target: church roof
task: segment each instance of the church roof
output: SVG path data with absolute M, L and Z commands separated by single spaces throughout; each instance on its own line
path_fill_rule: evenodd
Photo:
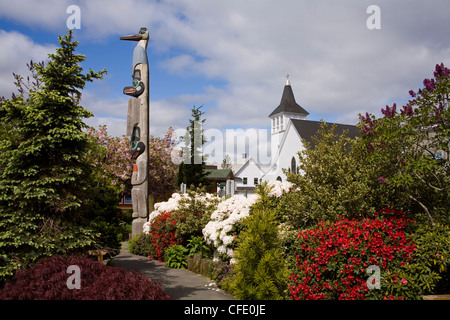
M 288 79 L 286 82 L 282 96 L 280 104 L 269 116 L 270 117 L 271 117 L 277 114 L 282 113 L 299 114 L 307 116 L 309 113 L 303 108 L 298 104 L 296 103 L 292 88 Z
M 301 138 L 305 139 L 314 149 L 315 144 L 311 137 L 316 135 L 320 128 L 321 122 L 317 121 L 303 120 L 291 119 L 293 125 L 299 134 Z M 336 126 L 334 133 L 338 135 L 342 134 L 344 130 L 349 130 L 346 136 L 352 139 L 360 135 L 360 131 L 356 126 L 352 125 L 339 124 L 335 124 Z M 334 123 L 326 123 L 331 127 Z

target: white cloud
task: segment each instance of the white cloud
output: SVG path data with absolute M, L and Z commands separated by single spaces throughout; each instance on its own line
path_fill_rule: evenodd
M 13 73 L 19 74 L 24 77 L 31 75 L 26 65 L 31 59 L 35 62 L 39 62 L 47 59 L 47 55 L 56 49 L 53 45 L 43 45 L 35 43 L 29 37 L 17 32 L 7 32 L 0 29 L 0 96 L 10 97 L 13 92 L 17 93 L 17 89 L 14 84 L 14 80 Z
M 67 8 L 73 1 L 64 0 L 60 1 L 47 0 L 41 1 L 15 0 L 14 2 L 10 1 L 2 1 L 0 4 L 0 18 L 5 18 L 14 20 L 28 26 L 39 26 L 39 28 L 52 29 L 58 29 L 65 30 L 66 26 L 66 21 L 69 16 L 66 12 Z
M 279 104 L 284 83 L 284 75 L 289 72 L 297 102 L 318 118 L 345 123 L 356 123 L 358 112 L 376 112 L 386 104 L 407 98 L 409 89 L 417 89 L 424 77 L 431 77 L 434 64 L 442 62 L 450 64 L 450 21 L 447 16 L 447 0 L 419 1 L 387 1 L 383 0 L 339 1 L 260 0 L 256 1 L 207 1 L 173 0 L 149 2 L 141 0 L 115 1 L 76 1 L 81 8 L 82 24 L 80 37 L 102 42 L 106 36 L 135 32 L 139 26 L 151 26 L 151 49 L 166 56 L 156 64 L 169 74 L 189 79 L 193 75 L 205 79 L 222 80 L 226 84 L 219 88 L 212 87 L 198 88 L 197 94 L 180 94 L 164 100 L 151 101 L 152 127 L 157 133 L 164 132 L 168 126 L 185 127 L 190 116 L 188 107 L 205 103 L 208 108 L 206 125 L 210 128 L 229 128 L 267 127 L 268 123 L 267 115 Z M 56 28 L 67 18 L 64 7 L 68 2 L 53 7 L 53 2 L 42 1 L 38 4 L 0 5 L 0 15 L 24 23 Z M 126 100 L 107 99 L 90 104 L 96 116 L 116 118 L 125 117 Z M 367 30 L 367 6 L 377 4 L 381 9 L 381 30 Z M 0 62 L 0 69 L 6 64 Z

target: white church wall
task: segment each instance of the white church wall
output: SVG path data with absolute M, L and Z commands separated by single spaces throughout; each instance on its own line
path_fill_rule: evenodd
M 305 149 L 300 136 L 295 128 L 289 120 L 286 130 L 282 138 L 280 143 L 280 147 L 277 154 L 275 154 L 274 161 L 271 169 L 261 178 L 265 181 L 276 180 L 279 176 L 282 181 L 286 181 L 287 176 L 283 173 L 283 169 L 290 169 L 293 156 L 297 167 L 299 163 L 299 157 L 297 153 Z

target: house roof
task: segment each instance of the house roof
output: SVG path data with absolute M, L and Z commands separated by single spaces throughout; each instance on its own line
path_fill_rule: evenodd
M 235 178 L 231 169 L 206 169 L 205 172 L 208 173 L 207 178 L 213 180 L 218 180 L 222 179 Z
M 281 113 L 300 114 L 306 116 L 310 113 L 306 111 L 306 110 L 296 103 L 292 88 L 289 82 L 288 80 L 285 86 L 280 103 L 280 105 L 268 116 L 271 117 L 277 114 Z
M 305 139 L 314 149 L 315 144 L 311 137 L 316 135 L 320 128 L 321 122 L 317 121 L 303 120 L 291 119 L 292 124 L 299 134 L 301 138 Z M 356 126 L 352 125 L 336 124 L 336 128 L 334 132 L 338 135 L 342 134 L 344 130 L 348 130 L 346 137 L 353 138 L 360 136 L 360 131 Z M 330 126 L 335 124 L 334 123 L 328 123 Z

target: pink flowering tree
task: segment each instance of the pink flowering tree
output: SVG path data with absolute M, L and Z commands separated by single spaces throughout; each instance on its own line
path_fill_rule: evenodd
M 403 107 L 399 108 L 394 104 L 381 110 L 384 117 L 378 119 L 373 115 L 368 114 L 364 116 L 360 115 L 360 127 L 367 154 L 367 163 L 378 170 L 377 181 L 383 188 L 395 207 L 403 207 L 413 213 L 423 212 L 431 224 L 435 226 L 435 220 L 448 217 L 448 210 L 450 189 L 449 178 L 450 114 L 448 107 L 450 88 L 450 70 L 442 64 L 437 64 L 433 73 L 434 77 L 423 81 L 424 88 L 409 91 L 411 98 Z
M 131 169 L 132 163 L 129 153 L 130 145 L 129 139 L 125 137 L 119 138 L 108 135 L 107 128 L 105 124 L 96 129 L 91 126 L 88 130 L 88 135 L 93 143 L 93 146 L 90 150 L 88 156 L 89 156 L 91 165 L 97 170 L 99 178 L 109 180 L 112 186 L 116 186 L 119 192 L 124 190 L 128 181 L 131 177 L 132 171 Z
M 111 185 L 116 186 L 119 191 L 129 191 L 132 172 L 132 161 L 130 155 L 130 140 L 126 137 L 119 138 L 108 135 L 106 124 L 97 129 L 89 127 L 88 134 L 94 144 L 89 152 L 90 162 L 97 172 L 99 178 L 110 181 Z M 173 129 L 169 128 L 164 137 L 150 137 L 149 142 L 149 187 L 151 196 L 157 197 L 173 191 L 177 168 L 171 159 L 171 151 L 175 144 L 173 137 Z
M 172 149 L 175 145 L 175 139 L 173 130 L 170 126 L 163 138 L 151 136 L 149 140 L 149 191 L 151 196 L 156 197 L 160 197 L 173 192 L 175 188 L 175 182 L 178 169 L 177 165 L 173 163 L 171 156 Z

